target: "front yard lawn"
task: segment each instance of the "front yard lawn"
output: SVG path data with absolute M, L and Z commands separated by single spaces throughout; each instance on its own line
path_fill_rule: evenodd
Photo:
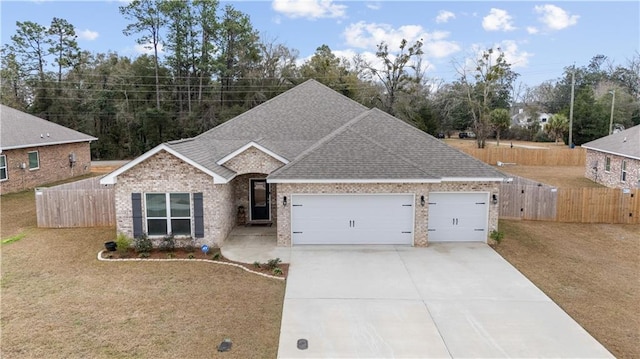
M 36 229 L 33 191 L 2 196 L 2 240 L 25 232 L 22 239 L 1 246 L 1 322 L 2 338 L 0 358 L 209 358 L 213 357 L 236 358 L 275 358 L 277 350 L 285 284 L 280 280 L 265 278 L 236 268 L 203 262 L 99 262 L 96 255 L 104 246 L 104 242 L 115 238 L 115 228 Z M 216 348 L 227 337 L 233 342 L 231 352 L 218 353 Z
M 514 221 L 500 220 L 500 228 L 505 234 L 505 238 L 496 250 L 558 304 L 584 328 L 618 358 L 640 358 L 640 274 L 640 225 L 583 224 L 533 221 Z

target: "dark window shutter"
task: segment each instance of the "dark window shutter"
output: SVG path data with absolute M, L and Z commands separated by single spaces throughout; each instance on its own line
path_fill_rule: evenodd
M 194 211 L 194 234 L 196 238 L 204 238 L 204 229 L 203 206 L 203 193 L 193 193 Z
M 133 234 L 134 238 L 138 238 L 143 235 L 142 224 L 143 219 L 142 212 L 141 193 L 131 193 L 132 203 L 132 209 L 133 217 L 132 215 L 133 223 Z

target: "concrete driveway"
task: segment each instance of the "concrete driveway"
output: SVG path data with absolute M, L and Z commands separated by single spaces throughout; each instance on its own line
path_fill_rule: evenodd
M 610 358 L 611 354 L 541 291 L 485 243 L 432 244 L 429 248 L 416 248 L 401 246 L 305 246 L 292 248 L 290 269 L 285 296 L 278 354 L 278 358 L 489 358 L 515 357 Z M 308 350 L 297 349 L 297 339 L 308 339 Z

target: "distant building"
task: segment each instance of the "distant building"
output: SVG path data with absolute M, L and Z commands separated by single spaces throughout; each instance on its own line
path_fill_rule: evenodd
M 511 117 L 511 126 L 527 127 L 531 126 L 534 122 L 535 117 L 543 130 L 550 119 L 553 115 L 549 113 L 540 113 L 534 116 L 530 114 L 522 108 L 519 108 L 517 113 Z
M 89 173 L 91 169 L 90 144 L 96 138 L 9 107 L 4 105 L 0 105 L 0 194 L 20 191 L 53 182 Z

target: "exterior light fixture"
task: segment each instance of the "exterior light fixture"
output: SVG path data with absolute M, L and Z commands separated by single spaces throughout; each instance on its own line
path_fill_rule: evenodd
M 492 202 L 493 204 L 497 204 L 498 203 L 498 199 L 496 194 L 493 194 L 492 197 Z
M 284 196 L 283 199 L 283 206 L 287 206 L 287 196 Z
M 425 204 L 425 199 L 424 195 L 421 195 L 420 200 L 421 207 L 422 206 L 426 205 Z

